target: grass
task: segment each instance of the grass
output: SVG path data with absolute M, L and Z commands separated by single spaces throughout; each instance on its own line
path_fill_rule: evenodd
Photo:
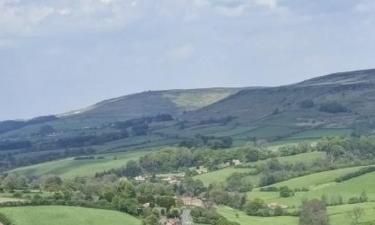
M 5 208 L 1 208 L 0 212 L 7 216 L 15 225 L 140 225 L 141 223 L 138 219 L 124 213 L 112 211 L 95 209 L 89 209 L 76 207 L 56 206 L 40 206 L 36 207 L 23 207 Z
M 243 173 L 249 172 L 253 169 L 245 168 L 240 168 L 228 167 L 230 168 L 226 168 L 215 171 L 200 175 L 196 176 L 195 177 L 195 178 L 200 180 L 207 186 L 212 183 L 217 182 L 225 182 L 227 178 L 231 176 L 232 174 L 236 172 Z M 302 162 L 306 163 L 313 162 L 313 161 L 324 157 L 324 153 L 320 152 L 308 152 L 310 153 L 305 153 L 297 155 L 289 156 L 282 157 L 278 158 L 280 162 L 287 163 L 293 163 Z M 251 183 L 255 185 L 258 184 L 259 180 L 259 176 L 248 176 L 247 178 Z M 269 160 L 262 160 L 255 163 L 252 163 L 249 165 L 254 164 L 259 164 L 267 162 Z
M 195 175 L 195 179 L 201 180 L 204 184 L 206 186 L 207 186 L 212 183 L 219 182 L 223 182 L 234 173 L 236 172 L 243 173 L 248 172 L 252 169 L 242 168 L 238 168 L 228 167 L 230 168 L 226 168 L 219 170 L 215 171 L 200 175 L 196 176 Z
M 298 223 L 298 218 L 296 217 L 285 216 L 283 217 L 259 217 L 249 216 L 244 213 L 244 212 L 227 207 L 221 205 L 218 209 L 218 213 L 225 217 L 231 221 L 236 222 L 242 225 L 297 225 Z
M 281 163 L 295 164 L 296 163 L 304 163 L 308 164 L 312 163 L 317 160 L 322 159 L 325 157 L 325 153 L 323 152 L 306 152 L 308 153 L 304 153 L 295 155 L 281 157 L 277 158 Z M 260 161 L 256 163 L 263 163 L 266 161 Z
M 179 107 L 183 108 L 185 110 L 192 110 L 201 108 L 205 106 L 210 105 L 216 102 L 229 96 L 237 91 L 236 89 L 218 88 L 213 88 L 205 90 L 204 89 L 196 90 L 174 91 L 167 92 L 162 96 L 169 99 Z
M 316 198 L 319 199 L 324 195 L 329 200 L 334 197 L 341 196 L 345 202 L 352 197 L 358 197 L 364 190 L 371 201 L 375 201 L 375 173 L 366 174 L 340 183 L 333 182 L 335 178 L 350 172 L 358 170 L 361 167 L 354 167 L 329 171 L 314 174 L 292 179 L 273 185 L 278 187 L 286 185 L 292 188 L 308 187 L 311 189 L 307 192 L 297 192 L 295 196 L 287 198 L 280 198 L 278 192 L 260 192 L 256 190 L 248 193 L 248 199 L 261 198 L 268 203 L 277 203 L 289 206 L 290 207 L 298 207 L 304 199 L 312 199 Z
M 104 154 L 104 159 L 86 160 L 74 160 L 74 158 L 70 158 L 66 159 L 48 162 L 19 168 L 9 172 L 11 172 L 27 176 L 40 176 L 49 174 L 53 174 L 58 175 L 64 178 L 73 178 L 79 176 L 91 176 L 95 175 L 95 173 L 117 168 L 127 165 L 125 164 L 130 160 L 136 160 L 147 152 L 130 152 L 128 153 Z
M 328 129 L 320 129 L 310 130 L 298 133 L 287 138 L 285 139 L 289 140 L 308 139 L 317 139 L 322 137 L 341 136 L 347 136 L 351 134 L 353 130 L 349 129 L 330 129 L 326 128 Z
M 357 171 L 364 167 L 348 167 L 350 168 L 345 168 L 320 172 L 309 175 L 304 176 L 295 178 L 282 182 L 270 186 L 282 187 L 283 186 L 287 186 L 293 189 L 300 188 L 307 188 L 312 189 L 319 188 L 320 185 L 326 184 L 332 182 L 334 182 L 336 178 L 338 178 L 349 173 Z
M 328 212 L 330 216 L 330 221 L 332 225 L 351 225 L 351 220 L 348 214 L 348 213 L 356 207 L 360 207 L 364 210 L 364 214 L 360 221 L 361 223 L 366 222 L 375 221 L 375 203 L 371 202 L 373 203 L 366 203 L 349 205 L 345 205 L 330 207 L 328 208 Z
M 298 225 L 298 217 L 285 216 L 281 217 L 261 217 L 247 216 L 244 212 L 227 207 L 221 205 L 218 209 L 218 213 L 230 220 L 236 222 L 240 223 L 242 225 L 260 225 L 258 224 L 267 225 Z M 343 205 L 331 207 L 328 207 L 328 212 L 330 223 L 332 225 L 351 225 L 351 221 L 349 218 L 348 213 L 355 207 L 361 207 L 364 211 L 364 215 L 360 222 L 367 222 L 375 220 L 375 203 L 371 202 L 372 203 L 367 203 L 348 205 Z

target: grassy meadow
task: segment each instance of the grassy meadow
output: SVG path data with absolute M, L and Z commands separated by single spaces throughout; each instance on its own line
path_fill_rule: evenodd
M 76 207 L 56 206 L 39 206 L 37 207 L 27 207 L 5 208 L 0 208 L 0 212 L 7 216 L 15 225 L 140 225 L 141 223 L 139 219 L 123 213 L 112 211 L 96 209 L 89 209 Z
M 18 168 L 10 172 L 16 173 L 21 175 L 30 176 L 40 176 L 50 174 L 61 176 L 63 178 L 72 178 L 82 176 L 94 176 L 98 172 L 102 172 L 107 170 L 119 168 L 125 166 L 128 161 L 137 159 L 147 153 L 141 151 L 139 152 L 133 152 L 123 153 L 109 154 L 97 155 L 103 157 L 102 159 L 96 158 L 97 159 L 77 160 L 73 159 L 75 158 L 70 158 L 54 161 L 43 163 L 25 167 Z
M 248 168 L 241 168 L 230 167 L 196 176 L 194 178 L 200 180 L 207 186 L 212 183 L 217 182 L 225 182 L 227 178 L 231 176 L 234 172 L 243 173 L 249 172 L 254 169 Z M 298 162 L 309 163 L 319 159 L 323 158 L 325 153 L 319 152 L 308 152 L 310 153 L 305 153 L 291 156 L 279 157 L 278 160 L 283 163 L 296 163 Z M 253 176 L 251 175 L 246 178 L 253 184 L 257 184 L 260 178 L 259 176 L 255 175 Z M 269 160 L 261 160 L 255 163 L 251 163 L 248 165 L 255 165 L 264 163 Z
M 370 201 L 375 201 L 375 172 L 356 177 L 340 183 L 334 181 L 336 178 L 351 172 L 356 171 L 362 167 L 353 167 L 351 168 L 347 168 L 317 173 L 292 179 L 272 185 L 276 187 L 287 186 L 291 188 L 301 188 L 305 187 L 310 189 L 306 192 L 296 192 L 294 197 L 282 198 L 279 196 L 279 192 L 260 192 L 258 188 L 248 193 L 248 198 L 251 199 L 260 198 L 264 200 L 268 203 L 276 203 L 292 207 L 298 207 L 304 199 L 321 199 L 323 195 L 329 200 L 332 198 L 342 197 L 343 201 L 347 201 L 353 197 L 358 197 L 363 192 L 365 191 Z
M 261 217 L 247 216 L 244 212 L 227 207 L 223 206 L 218 207 L 218 212 L 223 216 L 232 221 L 240 223 L 242 225 L 298 225 L 298 217 L 285 216 L 277 217 Z M 355 207 L 361 207 L 364 211 L 363 217 L 360 222 L 366 222 L 375 221 L 375 205 L 374 201 L 369 203 L 365 203 L 349 205 L 345 205 L 330 207 L 328 209 L 329 218 L 331 225 L 351 225 L 351 221 L 349 218 L 348 213 Z

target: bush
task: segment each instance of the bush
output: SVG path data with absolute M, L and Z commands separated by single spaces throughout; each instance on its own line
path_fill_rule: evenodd
M 335 179 L 335 181 L 340 183 L 341 182 L 352 179 L 353 178 L 358 177 L 365 174 L 375 172 L 375 166 L 373 166 L 369 167 L 363 168 L 357 171 L 351 173 L 345 174 L 345 175 Z
M 348 200 L 348 204 L 354 204 L 361 203 L 361 202 L 360 198 L 356 197 L 352 197 Z
M 328 225 L 329 221 L 327 212 L 327 208 L 324 202 L 322 201 L 316 200 L 313 200 L 309 201 L 303 202 L 302 209 L 301 211 L 299 224 L 302 225 Z
M 337 102 L 327 102 L 329 103 L 325 103 L 321 104 L 319 110 L 323 112 L 332 113 L 337 113 L 348 112 L 348 109 L 344 106 L 341 104 Z
M 294 191 L 289 188 L 290 187 L 284 186 L 280 188 L 280 197 L 285 198 L 287 198 L 295 195 Z
M 300 101 L 299 105 L 301 108 L 305 108 L 306 109 L 314 107 L 314 105 L 315 105 L 313 100 L 305 100 L 301 102 Z

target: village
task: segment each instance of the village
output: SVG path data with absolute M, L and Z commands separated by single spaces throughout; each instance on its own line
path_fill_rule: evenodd
M 161 223 L 165 225 L 191 225 L 193 224 L 189 208 L 196 207 L 204 208 L 208 207 L 209 203 L 204 198 L 198 197 L 185 196 L 177 197 L 176 195 L 176 201 L 180 203 L 183 208 L 182 213 L 180 218 L 166 218 L 161 219 Z M 170 173 L 168 174 L 158 174 L 154 176 L 157 178 L 171 185 L 176 185 L 180 184 L 185 177 L 185 173 Z M 190 171 L 197 175 L 205 174 L 209 172 L 208 168 L 201 166 L 190 168 Z M 238 166 L 242 164 L 240 160 L 236 159 L 219 165 L 220 169 L 227 168 L 233 166 Z M 148 175 L 143 175 L 133 178 L 138 182 L 142 183 L 152 179 L 152 176 Z M 145 208 L 149 208 L 151 203 L 146 203 L 142 206 Z

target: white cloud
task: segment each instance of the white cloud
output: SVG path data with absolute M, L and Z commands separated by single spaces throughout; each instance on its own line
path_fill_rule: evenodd
M 31 35 L 37 32 L 42 32 L 47 33 L 53 31 L 57 31 L 61 27 L 68 30 L 73 30 L 82 31 L 82 28 L 95 29 L 110 29 L 120 27 L 133 20 L 141 10 L 136 8 L 138 0 L 59 0 L 46 2 L 17 0 L 17 1 L 0 0 L 0 35 Z M 64 33 L 67 30 L 59 30 Z
M 0 35 L 21 35 L 46 34 L 56 32 L 64 33 L 73 31 L 80 32 L 86 29 L 93 29 L 97 31 L 104 31 L 116 29 L 121 29 L 144 18 L 151 22 L 162 19 L 187 21 L 195 21 L 200 18 L 204 17 L 208 17 L 214 13 L 219 16 L 238 17 L 253 11 L 266 10 L 273 10 L 278 8 L 278 0 L 56 0 L 52 1 L 8 0 L 0 0 Z
M 50 16 L 55 13 L 55 9 L 53 7 L 45 6 L 29 6 L 27 7 L 15 5 L 8 5 L 3 2 L 0 6 L 0 34 L 10 32 L 8 33 L 15 34 L 19 33 L 23 34 L 31 32 L 33 29 Z
M 259 5 L 264 6 L 270 9 L 274 9 L 278 7 L 278 0 L 255 0 L 254 3 Z
M 163 61 L 172 62 L 183 61 L 189 59 L 193 56 L 194 52 L 194 47 L 190 44 L 184 44 L 168 50 L 165 57 Z

